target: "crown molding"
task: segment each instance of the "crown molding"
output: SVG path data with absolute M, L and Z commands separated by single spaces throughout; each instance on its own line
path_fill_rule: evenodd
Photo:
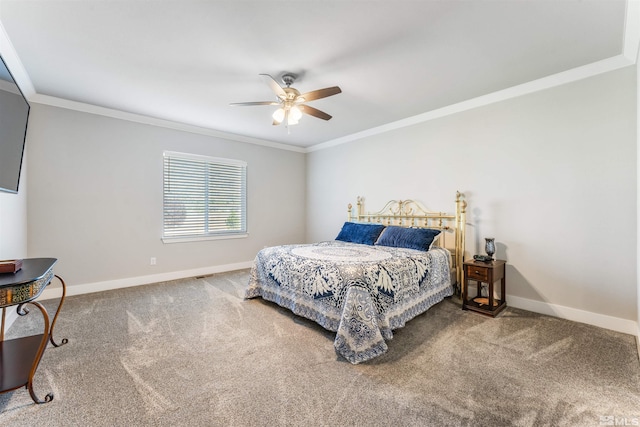
M 623 53 L 624 56 L 634 63 L 637 63 L 638 57 L 638 52 L 640 45 L 640 0 L 628 0 L 627 3 L 624 34 Z
M 361 139 L 451 115 L 528 94 L 544 90 L 629 66 L 635 64 L 622 54 L 614 57 L 599 61 L 519 85 L 464 101 L 377 127 L 322 143 L 309 147 L 306 152 L 311 152 L 325 149 Z
M 303 153 L 307 151 L 304 148 L 246 136 L 229 133 L 168 120 L 122 111 L 80 102 L 39 94 L 35 94 L 29 101 L 35 103 L 63 108 L 98 115 L 144 124 L 172 129 L 201 135 L 210 136 L 233 141 L 241 142 L 278 149 Z
M 25 97 L 30 100 L 36 92 L 27 72 L 19 58 L 16 51 L 5 30 L 1 22 L 0 23 L 0 54 L 4 60 L 12 75 Z

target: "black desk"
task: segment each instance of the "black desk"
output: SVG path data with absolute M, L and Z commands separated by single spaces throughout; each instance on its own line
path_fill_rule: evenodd
M 25 386 L 36 403 L 45 403 L 53 400 L 53 393 L 46 394 L 44 401 L 37 398 L 33 390 L 33 378 L 49 340 L 56 347 L 68 343 L 66 338 L 59 344 L 54 341 L 52 333 L 66 294 L 66 284 L 61 278 L 53 273 L 53 267 L 58 259 L 52 258 L 23 259 L 22 269 L 15 273 L 0 273 L 0 306 L 2 310 L 2 320 L 0 328 L 0 393 L 10 391 Z M 42 334 L 30 336 L 4 341 L 4 332 L 6 309 L 13 306 L 17 306 L 17 314 L 21 316 L 28 314 L 27 303 L 35 306 L 42 314 L 44 321 L 44 329 Z M 58 278 L 62 285 L 62 295 L 52 323 L 44 306 L 36 300 L 54 277 Z

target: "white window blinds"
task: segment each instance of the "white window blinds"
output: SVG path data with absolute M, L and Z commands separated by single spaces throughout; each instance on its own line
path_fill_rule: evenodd
M 241 161 L 173 152 L 164 152 L 163 215 L 163 240 L 217 237 L 245 235 L 247 231 L 246 210 L 246 163 Z

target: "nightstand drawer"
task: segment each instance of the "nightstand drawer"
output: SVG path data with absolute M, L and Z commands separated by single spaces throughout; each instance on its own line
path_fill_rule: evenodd
M 471 266 L 467 265 L 466 267 L 467 269 L 466 274 L 469 279 L 481 281 L 487 281 L 489 278 L 489 270 L 490 269 L 476 266 Z

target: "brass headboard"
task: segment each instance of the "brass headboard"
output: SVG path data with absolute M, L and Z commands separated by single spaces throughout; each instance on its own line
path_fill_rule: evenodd
M 348 220 L 356 222 L 377 223 L 385 225 L 395 225 L 408 227 L 429 228 L 443 230 L 438 239 L 438 245 L 451 250 L 456 282 L 455 286 L 459 294 L 462 281 L 465 242 L 466 202 L 462 193 L 456 192 L 455 214 L 440 212 L 428 211 L 418 203 L 412 200 L 391 200 L 379 211 L 374 213 L 364 212 L 364 200 L 361 196 L 357 198 L 357 207 L 355 213 L 352 204 L 348 204 Z

